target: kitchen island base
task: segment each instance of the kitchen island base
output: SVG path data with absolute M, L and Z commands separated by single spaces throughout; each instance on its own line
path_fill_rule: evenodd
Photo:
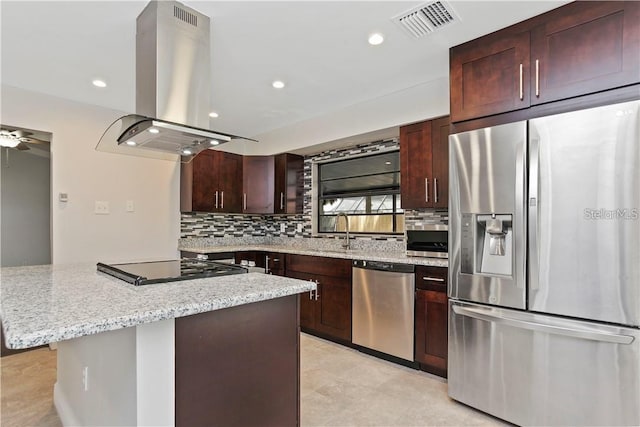
M 58 346 L 58 376 L 54 391 L 54 402 L 63 425 L 135 425 L 142 426 L 175 425 L 179 426 L 218 425 L 280 425 L 299 425 L 299 336 L 298 295 L 284 297 L 82 337 L 60 342 Z

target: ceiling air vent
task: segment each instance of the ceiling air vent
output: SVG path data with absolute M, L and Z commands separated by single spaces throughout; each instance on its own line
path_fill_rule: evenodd
M 174 17 L 187 23 L 197 27 L 197 16 L 177 6 L 174 6 Z
M 459 21 L 458 17 L 454 12 L 450 5 L 443 1 L 436 1 L 420 5 L 391 19 L 413 38 L 419 38 L 428 34 L 436 30 Z

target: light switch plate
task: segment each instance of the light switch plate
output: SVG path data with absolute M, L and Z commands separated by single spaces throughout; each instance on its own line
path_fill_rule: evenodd
M 126 203 L 126 212 L 133 212 L 135 211 L 134 202 L 133 200 L 127 200 Z

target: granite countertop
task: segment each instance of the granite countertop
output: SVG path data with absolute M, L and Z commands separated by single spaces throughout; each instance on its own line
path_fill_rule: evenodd
M 319 248 L 302 248 L 280 245 L 260 245 L 251 244 L 247 245 L 234 245 L 200 246 L 193 247 L 191 246 L 179 245 L 179 250 L 188 252 L 205 254 L 210 253 L 251 251 L 258 251 L 273 252 L 328 257 L 359 260 L 391 262 L 429 266 L 448 267 L 448 259 L 419 257 L 412 257 L 406 256 L 404 252 L 392 251 L 348 250 L 330 250 Z
M 136 287 L 118 279 L 96 271 L 96 264 L 76 265 L 47 265 L 28 267 L 10 267 L 0 269 L 1 316 L 7 347 L 16 349 L 26 348 L 156 321 L 185 316 L 306 292 L 317 288 L 314 283 L 290 278 L 254 273 L 163 283 Z

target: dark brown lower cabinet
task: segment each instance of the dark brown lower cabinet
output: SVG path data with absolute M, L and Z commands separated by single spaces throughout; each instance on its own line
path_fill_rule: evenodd
M 317 285 L 317 291 L 300 295 L 300 320 L 301 328 L 307 332 L 316 332 L 325 337 L 334 339 L 338 341 L 351 342 L 351 277 L 335 277 L 296 272 L 288 272 L 287 277 L 314 281 Z
M 280 276 L 285 276 L 285 254 L 273 252 L 267 252 L 265 255 L 265 273 Z
M 448 299 L 446 290 L 447 274 L 447 268 L 416 266 L 415 332 L 415 360 L 419 362 L 421 370 L 447 378 L 448 332 Z
M 299 426 L 299 346 L 298 295 L 284 297 L 175 319 L 175 425 L 179 427 L 217 426 Z
M 423 370 L 447 378 L 447 354 L 448 350 L 447 329 L 447 296 L 445 292 L 416 290 L 416 344 L 415 355 Z
M 351 273 L 351 261 L 345 259 L 286 254 L 286 276 L 303 280 L 310 280 L 317 283 L 317 291 L 300 295 L 300 321 L 302 330 L 317 335 L 346 344 L 351 344 L 351 308 L 352 296 Z

